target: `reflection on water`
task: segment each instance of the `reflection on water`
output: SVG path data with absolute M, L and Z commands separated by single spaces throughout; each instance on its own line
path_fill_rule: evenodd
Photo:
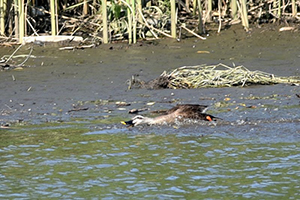
M 225 197 L 229 199 L 246 198 L 264 199 L 268 198 L 285 199 L 298 199 L 300 195 L 300 173 L 299 169 L 300 161 L 300 148 L 299 141 L 282 142 L 276 141 L 270 142 L 265 139 L 259 142 L 250 139 L 246 137 L 236 137 L 226 133 L 216 133 L 203 136 L 201 132 L 196 134 L 182 134 L 171 128 L 168 134 L 140 134 L 126 130 L 119 129 L 115 132 L 90 132 L 86 130 L 57 129 L 53 130 L 33 130 L 20 133 L 1 130 L 0 135 L 1 140 L 0 147 L 0 198 L 27 198 L 31 199 L 52 198 L 63 198 L 67 199 L 97 197 L 105 199 L 172 199 L 176 198 L 187 199 L 221 199 Z

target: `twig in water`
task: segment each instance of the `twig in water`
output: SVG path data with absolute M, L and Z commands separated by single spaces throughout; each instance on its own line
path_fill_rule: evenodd
M 33 50 L 32 46 L 28 55 L 24 61 L 18 65 L 16 66 L 22 66 L 26 61 L 27 63 L 27 61 L 30 57 Z
M 15 54 L 23 45 L 22 43 L 10 56 L 6 61 L 5 63 L 7 63 Z

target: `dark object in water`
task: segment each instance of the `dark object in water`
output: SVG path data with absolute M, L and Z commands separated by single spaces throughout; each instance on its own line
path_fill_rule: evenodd
M 157 78 L 149 81 L 147 82 L 143 81 L 139 79 L 134 76 L 129 80 L 128 79 L 129 84 L 128 89 L 133 89 L 133 88 L 137 89 L 141 88 L 150 89 L 164 89 L 169 88 L 168 86 L 170 81 L 170 77 L 162 75 Z
M 213 121 L 217 121 L 215 120 L 220 118 L 218 118 L 208 114 L 204 113 L 208 106 L 196 104 L 182 104 L 174 107 L 169 110 L 167 110 L 165 114 L 154 118 L 145 117 L 140 115 L 135 116 L 135 117 L 128 121 L 122 121 L 121 123 L 130 127 L 136 126 L 140 124 L 154 125 L 158 125 L 174 123 L 183 121 L 188 120 L 196 120 Z

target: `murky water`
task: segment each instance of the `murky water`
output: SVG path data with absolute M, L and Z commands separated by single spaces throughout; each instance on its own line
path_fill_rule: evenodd
M 33 54 L 38 57 L 29 61 L 31 67 L 17 71 L 13 70 L 0 72 L 0 123 L 11 123 L 11 129 L 0 129 L 0 198 L 7 199 L 88 199 L 94 197 L 106 199 L 300 199 L 300 181 L 300 99 L 294 94 L 300 94 L 299 86 L 286 85 L 256 86 L 246 87 L 181 90 L 127 90 L 126 80 L 134 74 L 139 74 L 141 79 L 147 80 L 158 77 L 163 71 L 186 65 L 211 64 L 219 63 L 243 65 L 251 70 L 261 70 L 281 76 L 299 76 L 300 49 L 298 32 L 287 32 L 281 33 L 267 29 L 246 33 L 242 30 L 229 29 L 211 37 L 205 41 L 190 39 L 184 40 L 179 43 L 173 40 L 163 40 L 158 46 L 145 43 L 129 47 L 123 44 L 103 46 L 93 49 L 70 51 L 59 51 L 55 48 L 39 47 L 35 46 Z M 119 121 L 133 117 L 127 111 L 134 108 L 147 108 L 143 115 L 152 116 L 151 111 L 171 108 L 178 103 L 196 103 L 210 106 L 207 112 L 223 119 L 215 123 L 202 123 L 193 125 L 125 128 Z M 125 101 L 130 106 L 118 106 L 117 101 Z M 8 55 L 7 50 L 14 51 L 5 47 L 0 50 Z M 210 51 L 210 54 L 198 54 L 197 51 Z M 85 108 L 77 112 L 73 108 Z
M 68 129 L 40 130 L 25 130 L 21 132 L 1 132 L 0 183 L 0 198 L 29 199 L 56 198 L 63 199 L 83 199 L 95 197 L 106 199 L 248 199 L 300 199 L 300 193 L 300 148 L 299 141 L 284 142 L 263 140 L 254 135 L 244 138 L 238 138 L 228 133 L 224 133 L 216 131 L 212 134 L 208 134 L 197 127 L 198 133 L 188 134 L 169 128 L 166 134 L 145 133 L 140 135 L 135 131 L 123 129 L 116 129 L 110 133 L 103 131 L 72 130 Z

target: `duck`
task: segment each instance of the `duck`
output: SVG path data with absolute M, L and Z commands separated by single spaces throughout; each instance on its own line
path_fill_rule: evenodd
M 204 105 L 194 104 L 179 104 L 174 107 L 166 111 L 163 115 L 155 117 L 155 118 L 146 117 L 141 115 L 137 115 L 130 120 L 128 121 L 121 121 L 121 123 L 128 126 L 128 127 L 132 127 L 144 124 L 149 125 L 157 125 L 170 124 L 182 121 L 188 120 L 192 120 L 199 121 L 197 120 L 211 121 L 215 121 L 220 118 L 211 115 L 204 112 L 207 110 L 208 106 Z

